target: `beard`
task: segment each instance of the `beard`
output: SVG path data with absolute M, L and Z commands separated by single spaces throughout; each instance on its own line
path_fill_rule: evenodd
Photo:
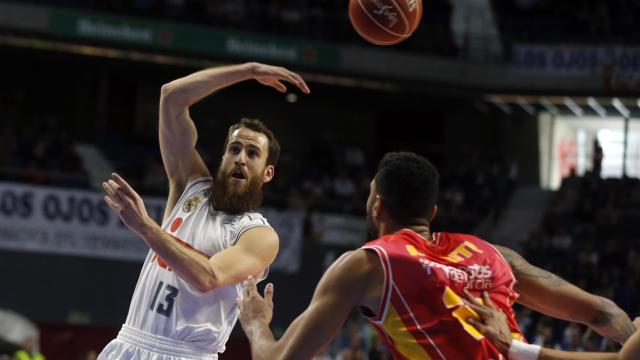
M 234 215 L 256 210 L 261 206 L 263 198 L 262 186 L 263 184 L 262 178 L 259 176 L 247 179 L 248 183 L 240 190 L 234 189 L 230 181 L 231 176 L 223 173 L 219 168 L 217 174 L 209 191 L 209 200 L 214 209 Z

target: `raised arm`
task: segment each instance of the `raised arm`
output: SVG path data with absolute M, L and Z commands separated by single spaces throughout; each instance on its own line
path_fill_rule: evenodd
M 170 194 L 165 214 L 165 218 L 170 213 L 188 181 L 199 177 L 210 176 L 210 172 L 196 150 L 197 132 L 195 125 L 190 116 L 189 107 L 219 89 L 232 85 L 245 80 L 255 79 L 264 85 L 273 87 L 279 91 L 285 92 L 286 88 L 282 81 L 291 83 L 299 87 L 303 92 L 308 93 L 309 89 L 300 76 L 286 69 L 257 63 L 247 63 L 245 64 L 214 68 L 200 71 L 179 79 L 170 82 L 162 86 L 161 90 L 160 105 L 159 138 L 161 154 L 170 184 Z
M 496 246 L 512 268 L 518 282 L 515 289 L 520 294 L 519 303 L 549 316 L 569 321 L 585 324 L 601 335 L 616 341 L 622 345 L 636 330 L 627 314 L 609 299 L 591 294 L 577 287 L 557 276 L 549 272 L 534 266 L 529 263 L 517 253 L 505 247 Z
M 309 306 L 288 328 L 280 340 L 275 340 L 269 328 L 272 308 L 271 301 L 271 294 L 268 290 L 266 299 L 261 298 L 251 280 L 246 286 L 244 299 L 238 303 L 241 307 L 240 320 L 243 328 L 251 344 L 252 358 L 256 360 L 263 359 L 310 359 L 337 334 L 352 309 L 361 304 L 375 286 L 376 281 L 381 280 L 382 270 L 375 254 L 362 250 L 356 250 L 341 257 L 326 271 L 319 283 Z

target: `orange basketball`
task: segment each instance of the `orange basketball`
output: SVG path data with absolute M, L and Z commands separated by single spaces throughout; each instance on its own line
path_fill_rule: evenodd
M 349 5 L 349 17 L 351 22 L 358 34 L 366 40 L 377 45 L 393 45 L 405 40 L 418 28 L 423 11 L 422 0 L 350 0 Z

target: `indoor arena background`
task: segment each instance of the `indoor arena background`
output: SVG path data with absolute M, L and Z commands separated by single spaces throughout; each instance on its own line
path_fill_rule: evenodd
M 409 40 L 390 48 L 368 44 L 353 31 L 347 15 L 347 1 L 321 0 L 37 0 L 0 2 L 0 339 L 10 331 L 1 321 L 30 321 L 38 327 L 40 351 L 50 360 L 91 360 L 115 336 L 123 322 L 147 247 L 121 224 L 102 201 L 100 182 L 116 169 L 140 192 L 157 220 L 168 192 L 157 140 L 158 104 L 161 84 L 206 67 L 253 61 L 285 66 L 302 74 L 313 92 L 307 96 L 294 89 L 283 95 L 250 81 L 225 89 L 194 106 L 192 114 L 198 128 L 200 152 L 211 169 L 217 166 L 228 126 L 243 117 L 260 118 L 278 135 L 283 150 L 274 181 L 266 187 L 264 213 L 281 236 L 281 251 L 268 279 L 275 284 L 274 332 L 281 332 L 307 305 L 320 276 L 333 259 L 366 241 L 365 203 L 377 162 L 387 150 L 411 150 L 428 157 L 441 171 L 440 211 L 433 230 L 469 232 L 518 250 L 533 264 L 554 272 L 589 291 L 611 298 L 633 318 L 640 313 L 640 120 L 640 31 L 640 2 L 628 0 L 566 2 L 539 0 L 425 0 L 421 26 Z M 614 346 L 581 326 L 550 319 L 517 306 L 518 322 L 531 342 L 564 349 L 605 350 Z M 355 315 L 318 359 L 390 358 L 368 325 Z M 246 359 L 251 352 L 238 324 L 221 359 Z

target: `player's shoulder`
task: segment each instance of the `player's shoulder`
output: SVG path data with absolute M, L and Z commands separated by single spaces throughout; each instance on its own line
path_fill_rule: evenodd
M 260 225 L 269 226 L 269 224 L 265 216 L 260 213 L 256 212 L 246 212 L 241 214 L 229 216 L 227 219 L 227 222 L 235 223 L 239 225 L 256 224 Z
M 380 261 L 376 252 L 368 248 L 360 248 L 343 253 L 338 259 L 336 259 L 329 269 L 333 273 L 339 277 L 360 278 L 365 278 L 380 270 Z
M 223 223 L 225 230 L 229 232 L 234 240 L 230 243 L 233 245 L 244 235 L 249 231 L 258 228 L 263 231 L 268 231 L 276 233 L 266 219 L 262 214 L 255 212 L 248 212 L 236 215 L 224 214 Z
M 493 248 L 493 246 L 487 241 L 475 235 L 466 233 L 439 232 L 433 234 L 434 239 L 438 240 L 438 238 L 442 237 L 446 237 L 451 241 L 455 243 L 459 243 L 461 244 L 467 242 L 485 248 Z
M 206 193 L 210 187 L 213 181 L 212 177 L 201 177 L 199 178 L 191 179 L 184 187 L 184 189 L 182 190 L 180 198 L 178 202 L 189 200 L 193 200 L 195 198 L 201 198 L 202 201 L 206 197 Z

